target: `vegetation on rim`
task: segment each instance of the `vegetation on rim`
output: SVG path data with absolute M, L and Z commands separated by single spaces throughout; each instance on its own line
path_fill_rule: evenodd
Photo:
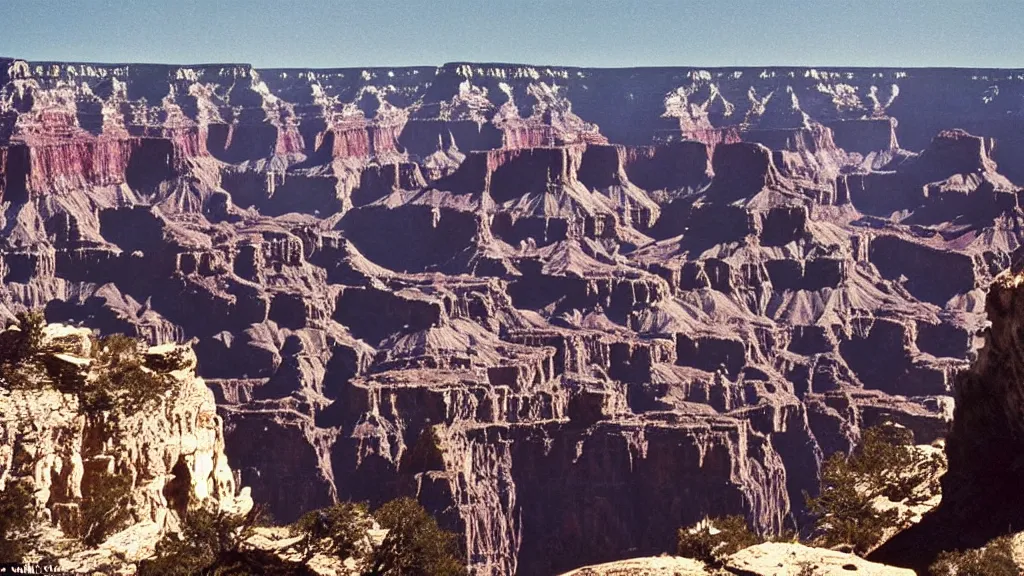
M 289 528 L 293 534 L 304 536 L 300 545 L 304 558 L 308 559 L 318 553 L 344 559 L 359 554 L 359 543 L 365 538 L 367 532 L 372 526 L 372 520 L 369 515 L 367 505 L 343 502 L 327 508 L 307 512 Z
M 88 411 L 117 409 L 120 413 L 131 414 L 153 408 L 171 391 L 177 386 L 178 381 L 168 374 L 157 371 L 146 365 L 143 342 L 121 335 L 113 335 L 98 340 L 93 347 L 94 370 L 96 377 L 79 388 L 79 395 Z M 174 370 L 173 359 L 160 361 Z
M 129 476 L 122 474 L 110 474 L 105 471 L 94 476 L 87 482 L 83 482 L 83 497 L 79 506 L 80 532 L 83 543 L 91 548 L 97 546 L 117 531 L 124 528 L 131 519 L 128 506 L 132 488 L 132 481 Z
M 297 561 L 287 561 L 272 553 L 252 547 L 248 542 L 266 521 L 266 515 L 258 508 L 244 517 L 201 506 L 186 513 L 181 534 L 169 534 L 158 544 L 155 556 L 139 564 L 138 576 L 181 576 L 197 574 L 223 575 L 264 574 L 286 576 L 311 574 L 306 564 L 318 553 L 342 561 L 351 558 L 357 571 L 365 576 L 462 576 L 466 574 L 465 562 L 454 534 L 441 530 L 434 519 L 412 498 L 404 498 L 388 502 L 371 515 L 363 504 L 341 503 L 305 514 L 288 528 L 292 536 L 302 538 L 291 546 L 300 553 Z M 368 534 L 375 518 L 388 532 L 380 546 L 373 548 Z
M 837 454 L 827 459 L 822 468 L 819 494 L 815 497 L 807 497 L 807 507 L 816 518 L 815 531 L 810 543 L 824 547 L 849 547 L 858 555 L 865 555 L 881 543 L 882 539 L 910 524 L 910 517 L 894 508 L 881 510 L 875 503 L 880 499 L 911 505 L 921 503 L 938 492 L 938 472 L 942 466 L 942 459 L 936 455 L 929 456 L 914 448 L 912 432 L 890 423 L 864 430 L 861 440 L 850 456 Z
M 35 502 L 27 482 L 9 480 L 4 490 L 0 492 L 0 563 L 20 563 L 25 555 L 34 548 L 35 539 L 32 531 L 35 514 Z
M 942 552 L 929 569 L 932 576 L 1017 576 L 1022 573 L 1022 568 L 1015 560 L 1013 555 L 1012 536 L 1007 535 L 997 538 L 990 542 L 981 550 L 952 551 Z
M 380 547 L 375 550 L 369 568 L 365 574 L 371 576 L 462 576 L 467 574 L 466 563 L 455 534 L 442 530 L 434 518 L 413 499 L 406 497 L 388 502 L 374 512 L 374 516 L 384 529 L 389 531 Z
M 16 321 L 4 332 L 0 336 L 0 374 L 5 386 L 11 389 L 29 389 L 42 387 L 46 379 L 47 371 L 42 359 L 44 354 L 50 350 L 45 349 L 43 343 L 45 320 L 41 312 L 21 312 L 16 315 Z
M 45 319 L 39 311 L 18 313 L 16 323 L 0 335 L 0 374 L 5 386 L 11 389 L 40 389 L 51 387 L 65 393 L 75 394 L 87 413 L 114 411 L 120 414 L 131 414 L 155 407 L 167 393 L 173 391 L 179 382 L 167 373 L 185 367 L 184 350 L 176 349 L 165 355 L 146 357 L 146 345 L 137 339 L 118 334 L 100 338 L 90 337 L 90 358 L 81 359 L 62 355 L 65 350 L 59 341 L 44 343 Z
M 246 547 L 246 541 L 254 535 L 256 528 L 265 522 L 263 508 L 257 507 L 245 516 L 228 513 L 210 505 L 197 507 L 188 511 L 182 521 L 182 532 L 168 534 L 157 544 L 155 556 L 139 563 L 137 575 L 144 576 L 244 575 L 252 574 L 289 575 L 306 573 L 268 553 Z
M 900 514 L 896 509 L 880 509 L 876 504 L 880 498 L 909 505 L 921 503 L 939 490 L 938 474 L 943 462 L 937 455 L 927 455 L 914 448 L 912 432 L 890 423 L 864 430 L 861 439 L 851 455 L 834 454 L 822 466 L 819 495 L 807 498 L 808 509 L 815 517 L 815 524 L 806 544 L 828 548 L 848 548 L 860 555 L 866 555 L 886 537 L 909 524 L 909 516 Z M 713 567 L 720 567 L 728 556 L 744 548 L 767 541 L 749 530 L 742 516 L 729 516 L 713 519 L 678 532 L 677 551 L 679 555 L 698 559 Z M 791 539 L 782 535 L 781 540 Z
M 677 538 L 677 555 L 699 560 L 712 567 L 720 568 L 727 557 L 745 548 L 759 544 L 766 541 L 750 530 L 744 517 L 736 515 L 707 520 L 691 528 L 679 528 Z

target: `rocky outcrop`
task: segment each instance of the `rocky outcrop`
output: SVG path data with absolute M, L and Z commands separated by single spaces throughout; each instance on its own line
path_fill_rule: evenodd
M 850 572 L 875 576 L 914 576 L 914 571 L 867 561 L 852 554 L 801 545 L 795 543 L 776 542 L 760 544 L 743 549 L 726 558 L 723 569 L 715 570 L 701 562 L 686 558 L 667 556 L 631 559 L 584 567 L 563 574 L 563 576 L 700 576 L 716 574 L 727 574 L 741 576 L 797 576 L 809 572 L 815 574 L 843 574 Z
M 828 126 L 832 132 L 835 144 L 841 149 L 866 155 L 879 152 L 896 151 L 899 147 L 896 135 L 896 123 L 894 118 L 888 117 L 878 118 L 848 119 L 829 123 Z
M 818 573 L 827 574 L 837 574 L 852 572 L 874 576 L 912 576 L 916 574 L 911 570 L 888 566 L 867 561 L 851 554 L 787 543 L 765 543 L 745 549 L 729 557 L 726 563 L 726 569 L 732 573 L 744 576 L 798 576 L 806 566 Z
M 709 573 L 705 565 L 701 562 L 686 558 L 667 556 L 660 557 L 623 560 L 580 568 L 564 574 L 563 576 L 637 576 L 641 575 L 660 576 L 704 576 Z
M 0 491 L 13 482 L 27 481 L 33 492 L 39 522 L 54 529 L 43 542 L 44 547 L 61 538 L 77 538 L 84 534 L 80 508 L 96 484 L 111 476 L 124 478 L 126 494 L 117 494 L 119 511 L 127 514 L 128 525 L 100 545 L 98 550 L 65 551 L 60 561 L 62 570 L 105 570 L 146 557 L 164 532 L 178 529 L 179 515 L 189 506 L 212 501 L 219 509 L 245 515 L 253 505 L 249 489 L 239 487 L 226 455 L 223 422 L 216 410 L 213 393 L 195 373 L 195 357 L 188 348 L 171 345 L 151 347 L 146 353 L 149 363 L 156 366 L 164 359 L 175 369 L 166 375 L 177 382 L 173 395 L 159 400 L 156 409 L 116 417 L 109 409 L 97 412 L 86 409 L 75 394 L 60 391 L 45 383 L 27 389 L 0 387 Z M 62 363 L 76 370 L 84 370 L 85 378 L 100 377 L 90 371 L 92 348 L 99 345 L 88 329 L 52 324 L 45 328 L 40 346 L 53 349 L 42 361 Z M 0 338 L 10 338 L 11 327 Z
M 955 374 L 967 366 L 984 322 L 983 291 L 1022 243 L 1017 180 L 1020 81 L 985 71 L 756 69 L 603 70 L 460 63 L 437 67 L 316 70 L 258 70 L 248 66 L 113 66 L 3 60 L 0 69 L 1 316 L 42 307 L 51 321 L 80 322 L 105 333 L 126 332 L 160 344 L 193 341 L 198 371 L 214 392 L 227 455 L 256 499 L 283 522 L 340 499 L 380 502 L 413 494 L 464 540 L 474 575 L 546 573 L 670 549 L 677 528 L 711 514 L 744 514 L 752 525 L 768 533 L 802 523 L 804 491 L 814 492 L 822 458 L 852 448 L 862 427 L 894 419 L 927 443 L 947 433 Z
M 1021 284 L 1024 278 L 1019 257 L 1015 257 L 1013 265 L 995 278 L 988 292 L 985 308 L 990 324 L 983 332 L 984 342 L 969 370 L 959 373 L 954 386 L 956 405 L 952 426 L 946 444 L 948 471 L 942 478 L 942 503 L 936 510 L 925 516 L 920 524 L 898 536 L 873 554 L 880 560 L 920 569 L 929 565 L 940 551 L 980 547 L 993 538 L 1016 531 L 1024 520 L 1024 513 L 1014 493 L 1020 481 L 1020 461 L 1024 448 L 1019 444 L 1021 383 L 1017 372 L 1020 359 L 1018 325 L 1021 314 Z
M 626 148 L 625 172 L 634 184 L 647 191 L 654 192 L 661 190 L 672 192 L 697 190 L 706 185 L 712 174 L 711 167 L 711 151 L 706 143 L 695 141 L 684 141 L 656 146 L 640 146 Z
M 970 370 L 961 374 L 956 383 L 957 406 L 951 432 L 947 443 L 950 471 L 943 484 L 945 498 L 956 501 L 970 499 L 979 505 L 976 499 L 986 493 L 993 504 L 1009 496 L 1007 489 L 1020 481 L 1020 460 L 1024 450 L 1018 439 L 1023 436 L 1019 417 L 1022 382 L 1017 378 L 1015 370 L 1018 363 L 1019 338 L 1018 323 L 1024 314 L 1020 285 L 1024 278 L 1021 268 L 1016 265 L 995 279 L 986 300 L 986 311 L 991 324 L 985 333 L 985 342 Z M 1011 498 L 999 505 L 1005 509 L 1015 499 Z

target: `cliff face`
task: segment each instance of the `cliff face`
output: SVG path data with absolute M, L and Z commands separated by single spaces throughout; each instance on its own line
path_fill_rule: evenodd
M 998 537 L 1020 532 L 1024 526 L 1024 509 L 1017 494 L 1022 477 L 1021 410 L 1022 384 L 1020 376 L 1020 322 L 1024 312 L 1024 268 L 1018 251 L 1013 255 L 1011 265 L 993 280 L 985 300 L 985 311 L 990 322 L 981 333 L 983 342 L 970 367 L 957 375 L 954 386 L 956 408 L 945 448 L 949 466 L 942 479 L 942 498 L 940 506 L 925 516 L 921 523 L 899 534 L 871 555 L 878 561 L 924 570 L 932 563 L 940 552 L 976 548 Z
M 178 528 L 178 517 L 190 503 L 214 502 L 221 510 L 245 514 L 253 505 L 248 488 L 239 489 L 225 454 L 223 424 L 216 412 L 213 393 L 194 373 L 195 358 L 188 349 L 168 345 L 148 349 L 149 358 L 166 358 L 178 351 L 185 363 L 166 375 L 179 383 L 173 394 L 160 400 L 153 410 L 119 415 L 109 410 L 87 410 L 75 394 L 61 392 L 51 386 L 28 389 L 0 388 L 0 491 L 13 482 L 27 481 L 33 493 L 38 521 L 46 528 L 42 548 L 49 549 L 63 538 L 82 538 L 90 530 L 83 507 L 112 476 L 125 480 L 116 490 L 117 511 L 125 513 L 125 522 L 95 549 L 67 550 L 60 559 L 62 569 L 103 571 L 146 556 L 166 530 Z M 90 358 L 97 343 L 86 329 L 55 324 L 46 326 L 41 346 L 55 348 L 43 360 L 76 367 L 88 375 L 93 371 Z
M 991 324 L 985 331 L 985 342 L 970 370 L 960 375 L 956 388 L 957 407 L 947 449 L 950 459 L 950 473 L 943 487 L 951 499 L 975 498 L 989 491 L 991 501 L 997 502 L 1008 496 L 1007 489 L 1019 485 L 1024 448 L 1021 444 L 1024 433 L 1021 420 L 1023 385 L 1017 371 L 1021 361 L 1019 323 L 1024 315 L 1021 284 L 1024 280 L 1020 261 L 995 279 L 986 300 L 986 312 Z M 1004 505 L 1009 506 L 1017 499 L 1010 498 Z
M 803 491 L 814 491 L 822 457 L 852 447 L 860 428 L 889 418 L 904 424 L 924 443 L 947 434 L 954 377 L 977 347 L 986 287 L 1021 245 L 1022 76 L 1016 70 L 654 69 L 612 70 L 473 64 L 394 69 L 258 70 L 246 65 L 173 66 L 37 63 L 0 59 L 1 315 L 43 306 L 50 321 L 80 321 L 105 333 L 122 332 L 160 344 L 194 339 L 199 372 L 214 392 L 226 451 L 245 486 L 282 522 L 341 498 L 378 503 L 410 493 L 463 535 L 474 574 L 544 573 L 670 549 L 677 528 L 709 515 L 744 513 L 754 526 L 769 532 L 803 521 Z M 168 470 L 178 462 L 171 448 L 158 458 Z
M 1012 266 L 996 277 L 987 295 L 985 309 L 991 324 L 983 331 L 984 343 L 971 367 L 958 375 L 955 386 L 956 410 L 946 445 L 949 469 L 942 479 L 942 504 L 922 524 L 902 534 L 875 553 L 879 559 L 917 568 L 924 566 L 940 551 L 975 547 L 1002 535 L 1020 531 L 1024 525 L 1024 511 L 1017 493 L 1022 478 L 1021 409 L 1022 390 L 1019 323 L 1024 313 L 1022 305 L 1024 274 L 1019 255 L 1015 255 Z

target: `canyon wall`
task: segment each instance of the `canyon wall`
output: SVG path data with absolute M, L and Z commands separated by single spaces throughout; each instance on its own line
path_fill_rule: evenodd
M 975 354 L 985 322 L 985 289 L 1021 244 L 1024 72 L 1007 70 L 823 69 L 589 69 L 458 63 L 437 67 L 317 70 L 259 70 L 247 65 L 170 66 L 27 62 L 0 58 L 0 195 L 4 233 L 0 241 L 0 316 L 41 307 L 49 319 L 138 336 L 157 344 L 190 341 L 224 423 L 225 450 L 245 486 L 280 522 L 340 499 L 377 503 L 410 493 L 462 536 L 474 575 L 539 574 L 671 549 L 677 528 L 710 515 L 743 513 L 755 528 L 768 532 L 804 525 L 803 491 L 815 491 L 822 458 L 851 448 L 863 426 L 898 420 L 923 443 L 948 434 L 954 379 Z

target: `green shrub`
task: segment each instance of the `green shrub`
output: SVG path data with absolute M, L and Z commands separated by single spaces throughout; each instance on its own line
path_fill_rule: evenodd
M 1008 536 L 1003 536 L 988 543 L 983 550 L 952 551 L 942 552 L 929 570 L 932 576 L 1018 576 L 1023 568 L 1016 563 L 1013 556 L 1012 537 Z
M 262 508 L 257 507 L 245 516 L 234 515 L 208 507 L 202 507 L 186 512 L 181 534 L 168 534 L 157 544 L 155 556 L 139 563 L 137 576 L 251 575 L 268 575 L 287 576 L 309 574 L 305 568 L 282 561 L 272 554 L 245 547 L 244 542 L 253 536 L 255 528 L 263 524 L 265 517 Z
M 146 354 L 144 361 L 146 367 L 156 372 L 169 372 L 183 369 L 187 367 L 189 363 L 186 356 L 186 352 L 184 348 L 177 347 L 167 354 Z
M 93 348 L 94 371 L 97 377 L 81 388 L 80 397 L 86 410 L 92 412 L 116 409 L 126 415 L 150 409 L 158 405 L 164 395 L 175 387 L 177 381 L 169 375 L 152 371 L 145 366 L 143 344 L 136 339 L 117 334 L 101 339 Z
M 27 483 L 23 481 L 8 481 L 6 487 L 0 494 L 0 563 L 21 563 L 25 554 L 32 550 L 35 540 L 31 532 L 35 515 L 35 505 L 34 498 Z
M 808 510 L 816 516 L 816 544 L 827 547 L 850 546 L 858 555 L 864 555 L 871 551 L 890 530 L 903 527 L 908 521 L 894 509 L 881 511 L 874 506 L 873 501 L 882 496 L 894 502 L 917 503 L 927 494 L 937 490 L 937 471 L 942 462 L 938 459 L 925 456 L 913 448 L 913 436 L 907 430 L 888 424 L 865 430 L 858 445 L 849 457 L 839 454 L 831 456 L 822 466 L 819 496 L 807 499 Z M 928 484 L 928 490 L 920 490 Z
M 17 314 L 16 329 L 0 333 L 0 376 L 9 388 L 18 389 L 41 388 L 49 384 L 61 392 L 76 394 L 84 410 L 89 413 L 116 410 L 126 415 L 154 408 L 167 392 L 173 390 L 177 381 L 165 373 L 186 367 L 185 351 L 176 350 L 165 356 L 146 356 L 144 344 L 139 340 L 119 334 L 93 340 L 91 364 L 88 371 L 53 355 L 60 350 L 54 346 L 43 346 L 43 335 L 46 321 L 40 312 Z
M 22 361 L 44 351 L 43 343 L 44 329 L 46 325 L 45 317 L 40 310 L 17 313 L 14 325 L 19 328 L 19 338 L 17 338 L 13 361 L 17 362 Z
M 343 503 L 307 513 L 290 526 L 291 534 L 306 537 L 298 546 L 304 553 L 304 559 L 296 563 L 281 560 L 274 553 L 255 549 L 245 543 L 255 535 L 254 528 L 265 523 L 266 516 L 259 507 L 244 518 L 205 507 L 188 511 L 183 519 L 181 534 L 169 534 L 157 544 L 155 556 L 139 563 L 137 576 L 236 575 L 251 574 L 289 576 L 312 574 L 305 564 L 316 554 L 329 555 L 342 560 L 355 556 L 358 571 L 365 576 L 464 576 L 468 573 L 455 535 L 440 529 L 434 519 L 413 499 L 404 498 L 384 504 L 374 515 L 380 524 L 389 531 L 381 546 L 365 558 L 359 558 L 359 544 L 373 524 L 364 504 Z
M 83 497 L 79 506 L 82 541 L 88 546 L 95 547 L 119 530 L 124 528 L 131 519 L 129 508 L 132 485 L 132 479 L 126 475 L 108 474 L 104 472 L 93 477 L 87 482 L 83 482 Z
M 386 503 L 373 513 L 380 526 L 389 530 L 381 546 L 374 551 L 367 576 L 462 576 L 467 574 L 466 563 L 455 534 L 441 530 L 436 521 L 413 498 L 402 498 Z
M 874 488 L 878 496 L 882 496 L 894 502 L 905 502 L 909 504 L 920 502 L 919 488 L 925 484 L 931 484 L 929 493 L 938 493 L 938 477 L 936 473 L 941 465 L 941 460 L 937 457 L 927 457 L 913 449 L 913 435 L 910 430 L 890 424 L 884 424 L 865 430 L 859 443 L 849 461 L 850 468 L 853 473 L 859 475 Z
M 746 521 L 742 516 L 734 515 L 708 520 L 694 527 L 678 529 L 677 555 L 701 561 L 713 567 L 721 567 L 727 557 L 745 548 L 759 544 L 766 540 L 749 530 Z
M 303 551 L 307 559 L 318 553 L 333 556 L 342 560 L 357 556 L 359 541 L 365 537 L 368 529 L 372 527 L 372 521 L 365 504 L 338 503 L 328 508 L 308 512 L 290 527 L 294 535 L 304 535 Z
M 44 382 L 45 367 L 40 359 L 46 351 L 43 345 L 43 329 L 46 325 L 45 319 L 40 311 L 18 313 L 13 324 L 18 330 L 9 329 L 0 334 L 0 375 L 6 386 L 12 389 L 38 388 L 43 386 Z

